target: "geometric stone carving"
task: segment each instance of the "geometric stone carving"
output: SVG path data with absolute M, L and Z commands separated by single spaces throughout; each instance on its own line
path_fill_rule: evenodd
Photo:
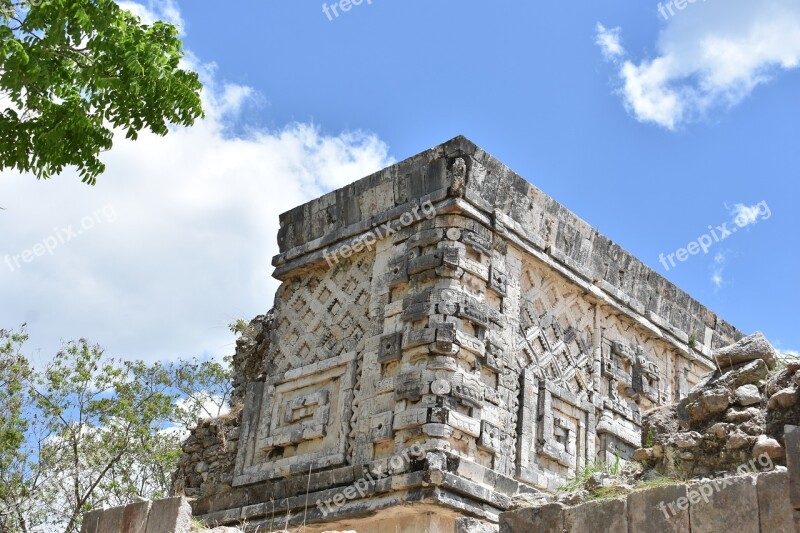
M 346 446 L 352 408 L 355 362 L 355 352 L 291 370 L 271 378 L 264 383 L 250 383 L 247 388 L 240 439 L 245 445 L 240 447 L 237 456 L 234 486 L 284 476 L 288 474 L 343 464 L 345 460 Z
M 522 433 L 519 439 L 517 473 L 520 480 L 542 487 L 557 488 L 565 478 L 587 462 L 594 460 L 594 442 L 595 424 L 594 405 L 551 382 L 539 379 L 534 369 L 527 369 L 523 372 L 521 418 Z M 559 471 L 564 474 L 559 478 L 553 475 Z
M 513 441 L 512 436 L 502 429 L 486 421 L 481 421 L 481 435 L 478 445 L 496 454 L 509 454 L 510 446 Z
M 638 345 L 633 347 L 618 341 L 611 343 L 610 353 L 605 357 L 602 365 L 603 375 L 609 379 L 614 380 L 620 384 L 625 396 L 638 401 L 642 397 L 646 397 L 652 404 L 661 404 L 659 389 L 660 373 L 657 365 L 646 357 L 642 347 Z
M 392 440 L 393 436 L 392 426 L 394 413 L 390 411 L 373 416 L 370 420 L 370 427 L 369 438 L 371 442 L 376 443 Z
M 452 395 L 457 398 L 465 404 L 477 407 L 481 407 L 484 397 L 484 387 L 478 380 L 471 376 L 467 375 L 462 372 L 458 372 L 451 379 L 451 387 Z
M 379 354 L 378 359 L 380 363 L 384 363 L 395 360 L 399 360 L 402 354 L 401 350 L 402 346 L 403 336 L 402 332 L 397 332 L 382 337 L 380 343 Z
M 386 277 L 387 287 L 394 288 L 408 282 L 408 259 L 406 255 L 401 255 L 401 256 L 391 261 L 388 266 L 388 270 Z
M 372 264 L 367 259 L 343 259 L 329 270 L 308 272 L 304 278 L 294 280 L 281 286 L 276 299 L 276 328 L 268 359 L 268 372 L 273 375 L 286 370 L 358 350 L 360 342 L 369 329 L 370 271 Z
M 423 392 L 423 385 L 421 382 L 421 376 L 419 371 L 413 371 L 399 375 L 395 383 L 395 399 L 399 401 L 405 399 L 414 402 L 418 402 L 420 399 Z
M 501 271 L 497 267 L 493 266 L 490 271 L 490 279 L 489 288 L 490 288 L 502 296 L 506 296 L 507 278 L 506 274 Z

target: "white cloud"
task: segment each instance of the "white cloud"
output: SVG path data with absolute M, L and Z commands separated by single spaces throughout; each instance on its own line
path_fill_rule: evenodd
M 179 128 L 162 138 L 143 133 L 135 143 L 118 136 L 115 147 L 103 156 L 108 168 L 95 187 L 84 186 L 73 171 L 44 182 L 7 172 L 0 175 L 0 227 L 0 293 L 4 305 L 0 309 L 0 327 L 13 328 L 26 321 L 31 338 L 27 350 L 42 349 L 35 356 L 40 364 L 51 359 L 62 340 L 85 337 L 106 347 L 109 355 L 149 360 L 233 353 L 233 337 L 226 325 L 238 318 L 248 319 L 271 308 L 277 282 L 270 277 L 272 256 L 277 253 L 278 214 L 393 163 L 385 144 L 374 134 L 357 131 L 328 135 L 316 124 L 294 123 L 277 130 L 252 129 L 245 135 L 231 135 L 232 118 L 256 95 L 253 89 L 219 81 L 212 67 L 199 69 L 206 87 L 204 98 L 207 118 L 188 129 Z M 56 238 L 56 248 L 25 263 L 21 255 L 27 249 L 33 255 Z M 78 237 L 64 238 L 69 225 Z
M 715 255 L 711 268 L 712 271 L 711 280 L 716 290 L 719 290 L 725 282 L 723 275 L 726 261 L 726 255 L 722 252 L 720 252 Z
M 184 29 L 184 23 L 178 7 L 173 0 L 148 0 L 146 7 L 141 3 L 125 0 L 117 0 L 117 4 L 124 9 L 130 11 L 141 18 L 143 23 L 149 25 L 158 20 L 170 23 L 174 25 L 180 29 Z
M 733 208 L 729 208 L 732 215 L 737 225 L 741 228 L 757 223 L 761 217 L 762 213 L 758 205 L 747 206 L 740 203 L 734 205 Z
M 612 60 L 624 55 L 625 51 L 621 44 L 621 37 L 620 39 L 621 28 L 617 27 L 610 30 L 606 29 L 602 24 L 598 23 L 596 27 L 596 44 L 601 47 L 604 55 L 607 59 Z
M 654 123 L 669 129 L 676 129 L 684 123 L 701 118 L 717 108 L 730 108 L 752 93 L 757 86 L 770 80 L 779 72 L 797 68 L 800 64 L 800 3 L 795 0 L 727 0 L 688 4 L 686 9 L 674 13 L 658 36 L 656 56 L 639 61 L 627 60 L 619 66 L 620 86 L 619 91 L 628 110 L 638 121 Z M 619 34 L 609 36 L 603 25 L 598 25 L 597 41 L 607 59 L 613 49 L 612 59 L 626 55 L 625 49 L 618 50 L 612 45 L 619 44 Z

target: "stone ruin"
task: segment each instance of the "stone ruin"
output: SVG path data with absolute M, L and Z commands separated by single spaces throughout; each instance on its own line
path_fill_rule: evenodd
M 642 448 L 634 452 L 634 458 L 657 473 L 679 479 L 715 476 L 734 473 L 761 457 L 770 464 L 785 465 L 784 427 L 800 422 L 800 404 L 797 399 L 800 382 L 800 362 L 792 360 L 777 368 L 779 361 L 778 354 L 761 333 L 757 333 L 713 354 L 718 368 L 705 376 L 690 392 L 688 396 L 675 404 L 654 409 L 645 415 L 642 431 Z
M 644 411 L 684 399 L 703 374 L 713 370 L 712 351 L 739 341 L 743 334 L 468 140 L 461 136 L 281 215 L 274 275 L 281 282 L 272 312 L 253 321 L 238 343 L 235 359 L 237 403 L 225 418 L 202 421 L 185 444 L 173 491 L 190 498 L 195 515 L 209 525 L 235 525 L 247 531 L 273 531 L 305 525 L 305 531 L 496 531 L 499 514 L 524 494 L 531 498 L 555 492 L 574 471 L 595 460 L 629 459 L 642 444 L 641 429 Z

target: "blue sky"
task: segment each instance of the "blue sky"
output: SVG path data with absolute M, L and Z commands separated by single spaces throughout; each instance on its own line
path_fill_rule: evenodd
M 108 155 L 109 171 L 91 191 L 69 175 L 43 183 L 15 174 L 0 182 L 0 197 L 6 207 L 1 255 L 18 253 L 54 233 L 54 226 L 77 222 L 109 203 L 115 211 L 114 223 L 98 223 L 73 243 L 13 271 L 0 264 L 1 327 L 27 321 L 33 344 L 46 356 L 59 338 L 89 337 L 121 356 L 151 358 L 229 353 L 234 345 L 225 323 L 268 310 L 277 284 L 269 279 L 269 259 L 276 251 L 277 213 L 462 133 L 745 332 L 761 330 L 782 350 L 800 350 L 795 302 L 800 300 L 796 272 L 800 160 L 796 144 L 800 134 L 800 9 L 795 0 L 711 0 L 693 3 L 665 18 L 656 2 L 510 2 L 371 0 L 329 21 L 318 1 L 241 0 L 220 9 L 218 1 L 177 1 L 133 6 L 145 17 L 157 16 L 181 22 L 191 64 L 203 72 L 209 116 L 203 125 L 162 138 L 120 144 Z M 751 218 L 736 233 L 667 271 L 658 258 L 676 251 L 750 208 Z M 758 204 L 769 207 L 770 218 L 755 216 Z

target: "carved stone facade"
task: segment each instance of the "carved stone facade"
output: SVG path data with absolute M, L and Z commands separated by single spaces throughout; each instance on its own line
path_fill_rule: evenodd
M 252 529 L 305 522 L 312 528 L 369 530 L 386 513 L 397 513 L 396 503 L 417 503 L 420 509 L 436 508 L 445 516 L 473 516 L 492 523 L 518 494 L 554 490 L 587 461 L 628 458 L 639 445 L 643 411 L 681 397 L 710 365 L 710 350 L 739 339 L 742 334 L 464 138 L 458 138 L 282 215 L 275 275 L 282 283 L 276 298 L 264 379 L 247 385 L 232 489 L 223 495 L 207 494 L 194 503 L 207 520 L 222 524 L 247 523 Z

